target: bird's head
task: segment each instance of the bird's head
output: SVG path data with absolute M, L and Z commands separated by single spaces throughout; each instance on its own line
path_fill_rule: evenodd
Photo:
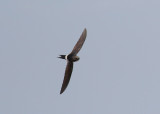
M 80 58 L 78 56 L 74 56 L 73 59 L 74 62 L 78 61 Z

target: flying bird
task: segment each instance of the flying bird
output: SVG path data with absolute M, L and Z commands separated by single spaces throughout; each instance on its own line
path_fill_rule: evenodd
M 70 54 L 66 55 L 61 55 L 57 58 L 59 58 L 67 60 L 67 64 L 66 66 L 64 78 L 61 89 L 60 94 L 62 94 L 64 92 L 68 85 L 70 80 L 73 68 L 73 62 L 75 62 L 79 60 L 80 59 L 77 55 L 80 50 L 81 49 L 83 45 L 87 35 L 87 31 L 86 28 L 85 28 L 76 44 Z

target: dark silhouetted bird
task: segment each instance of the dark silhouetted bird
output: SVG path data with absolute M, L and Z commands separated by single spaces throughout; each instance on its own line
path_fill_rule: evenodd
M 73 68 L 73 62 L 75 62 L 79 60 L 80 59 L 77 55 L 78 51 L 79 52 L 83 45 L 86 38 L 87 32 L 87 31 L 85 28 L 81 35 L 78 41 L 74 47 L 71 53 L 67 55 L 61 55 L 57 58 L 59 58 L 67 60 L 67 64 L 66 68 L 63 82 L 60 93 L 61 94 L 64 92 L 68 85 L 70 80 Z

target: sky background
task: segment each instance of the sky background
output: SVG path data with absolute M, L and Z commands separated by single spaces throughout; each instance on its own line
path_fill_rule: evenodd
M 160 0 L 66 0 L 1 0 L 0 3 L 0 114 L 160 114 Z M 74 63 L 74 68 L 70 82 L 65 92 L 61 95 L 59 94 L 64 76 L 66 61 L 57 58 L 58 54 L 69 54 L 79 38 L 84 28 L 87 28 L 87 38 L 79 54 L 81 61 Z

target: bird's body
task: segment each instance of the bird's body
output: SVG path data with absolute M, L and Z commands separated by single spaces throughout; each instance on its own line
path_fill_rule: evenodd
M 81 49 L 86 38 L 87 32 L 85 28 L 84 30 L 78 41 L 74 47 L 71 53 L 67 55 L 59 55 L 61 56 L 57 58 L 59 58 L 67 60 L 67 66 L 66 67 L 65 74 L 63 82 L 60 93 L 61 94 L 64 92 L 67 87 L 70 80 L 73 68 L 73 62 L 75 62 L 79 60 L 80 59 L 77 55 L 77 54 L 80 50 Z
M 68 55 L 60 55 L 60 57 L 59 58 L 67 60 L 71 62 L 75 62 L 79 60 L 80 58 L 79 57 L 75 55 L 70 54 Z

